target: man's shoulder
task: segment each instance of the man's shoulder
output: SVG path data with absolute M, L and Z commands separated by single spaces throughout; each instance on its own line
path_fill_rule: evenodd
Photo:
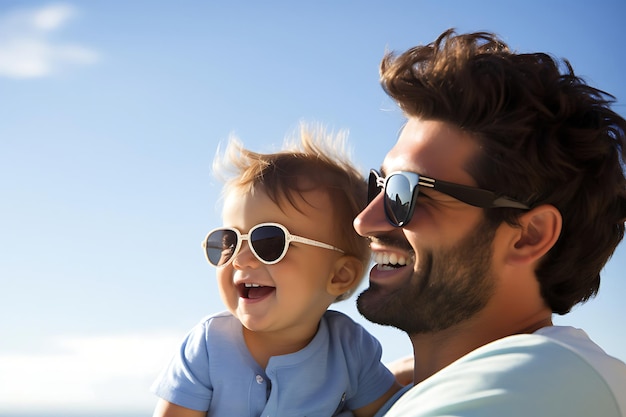
M 387 416 L 416 416 L 437 415 L 445 410 L 452 411 L 459 416 L 468 415 L 470 409 L 485 417 L 500 415 L 515 416 L 542 415 L 560 415 L 579 416 L 598 415 L 619 417 L 624 415 L 624 388 L 626 384 L 626 364 L 606 354 L 581 331 L 577 329 L 550 327 L 532 334 L 516 335 L 498 340 L 481 347 L 459 359 L 406 392 L 391 409 Z
M 478 366 L 485 367 L 486 372 L 492 372 L 499 380 L 514 379 L 522 374 L 526 381 L 535 381 L 537 387 L 544 385 L 542 377 L 554 382 L 558 381 L 563 386 L 592 385 L 580 380 L 595 381 L 601 386 L 608 387 L 612 390 L 624 390 L 626 386 L 626 364 L 609 355 L 582 330 L 566 326 L 549 326 L 530 334 L 513 335 L 493 342 L 477 349 L 459 360 L 460 369 L 466 366 L 475 371 Z M 618 397 L 624 398 L 624 391 Z M 572 377 L 580 377 L 573 380 Z
M 608 379 L 609 385 L 613 380 L 626 387 L 626 380 L 626 364 L 608 354 L 587 335 L 583 330 L 567 326 L 551 326 L 540 329 L 532 334 L 520 334 L 501 339 L 476 350 L 467 356 L 476 355 L 489 355 L 526 354 L 518 361 L 530 367 L 539 366 L 554 368 L 562 367 L 564 360 L 571 366 L 577 366 L 580 370 L 587 368 L 589 372 L 596 373 L 604 379 Z

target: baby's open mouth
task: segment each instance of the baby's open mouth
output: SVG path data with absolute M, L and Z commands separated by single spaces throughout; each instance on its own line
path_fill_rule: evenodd
M 258 299 L 266 296 L 275 291 L 275 287 L 267 286 L 251 283 L 246 283 L 237 285 L 238 293 L 241 298 L 250 299 Z

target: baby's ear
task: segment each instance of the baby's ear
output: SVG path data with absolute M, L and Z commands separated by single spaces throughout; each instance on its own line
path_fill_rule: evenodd
M 536 207 L 519 217 L 520 229 L 519 235 L 517 236 L 511 249 L 511 255 L 510 259 L 517 263 L 524 263 L 533 262 L 539 259 L 547 253 L 554 245 L 560 236 L 562 225 L 562 218 L 560 213 L 556 207 L 547 204 Z
M 364 272 L 364 264 L 357 258 L 350 255 L 344 255 L 337 259 L 327 284 L 327 290 L 330 295 L 338 296 L 352 289 L 358 284 L 361 277 Z

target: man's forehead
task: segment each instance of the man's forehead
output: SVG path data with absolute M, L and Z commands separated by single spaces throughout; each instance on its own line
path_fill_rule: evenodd
M 380 171 L 384 176 L 394 171 L 410 171 L 448 181 L 469 184 L 474 184 L 473 178 L 467 171 L 468 162 L 474 159 L 479 149 L 479 145 L 473 136 L 451 124 L 441 121 L 409 119 L 403 128 L 397 141 L 385 158 Z

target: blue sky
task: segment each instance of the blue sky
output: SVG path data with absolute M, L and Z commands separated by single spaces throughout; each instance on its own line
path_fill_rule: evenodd
M 542 51 L 569 59 L 579 76 L 618 97 L 617 111 L 625 116 L 624 50 L 626 5 L 622 0 L 573 1 L 488 1 L 263 1 L 77 1 L 64 3 L 4 0 L 0 4 L 0 333 L 0 411 L 132 411 L 149 414 L 156 400 L 147 389 L 186 331 L 203 316 L 222 309 L 212 269 L 203 258 L 199 243 L 207 231 L 220 224 L 219 200 L 220 184 L 211 175 L 211 162 L 218 144 L 235 132 L 249 149 L 274 151 L 302 120 L 323 123 L 331 130 L 348 130 L 355 161 L 365 174 L 370 167 L 378 167 L 396 137 L 403 117 L 378 86 L 378 63 L 386 49 L 399 50 L 432 40 L 446 28 L 455 27 L 460 31 L 489 30 L 499 33 L 513 48 L 523 52 Z M 624 246 L 620 246 L 605 271 L 599 297 L 555 322 L 583 328 L 609 352 L 626 361 Z M 336 305 L 363 324 L 382 341 L 385 361 L 412 353 L 407 338 L 397 330 L 373 326 L 357 314 L 352 299 Z

